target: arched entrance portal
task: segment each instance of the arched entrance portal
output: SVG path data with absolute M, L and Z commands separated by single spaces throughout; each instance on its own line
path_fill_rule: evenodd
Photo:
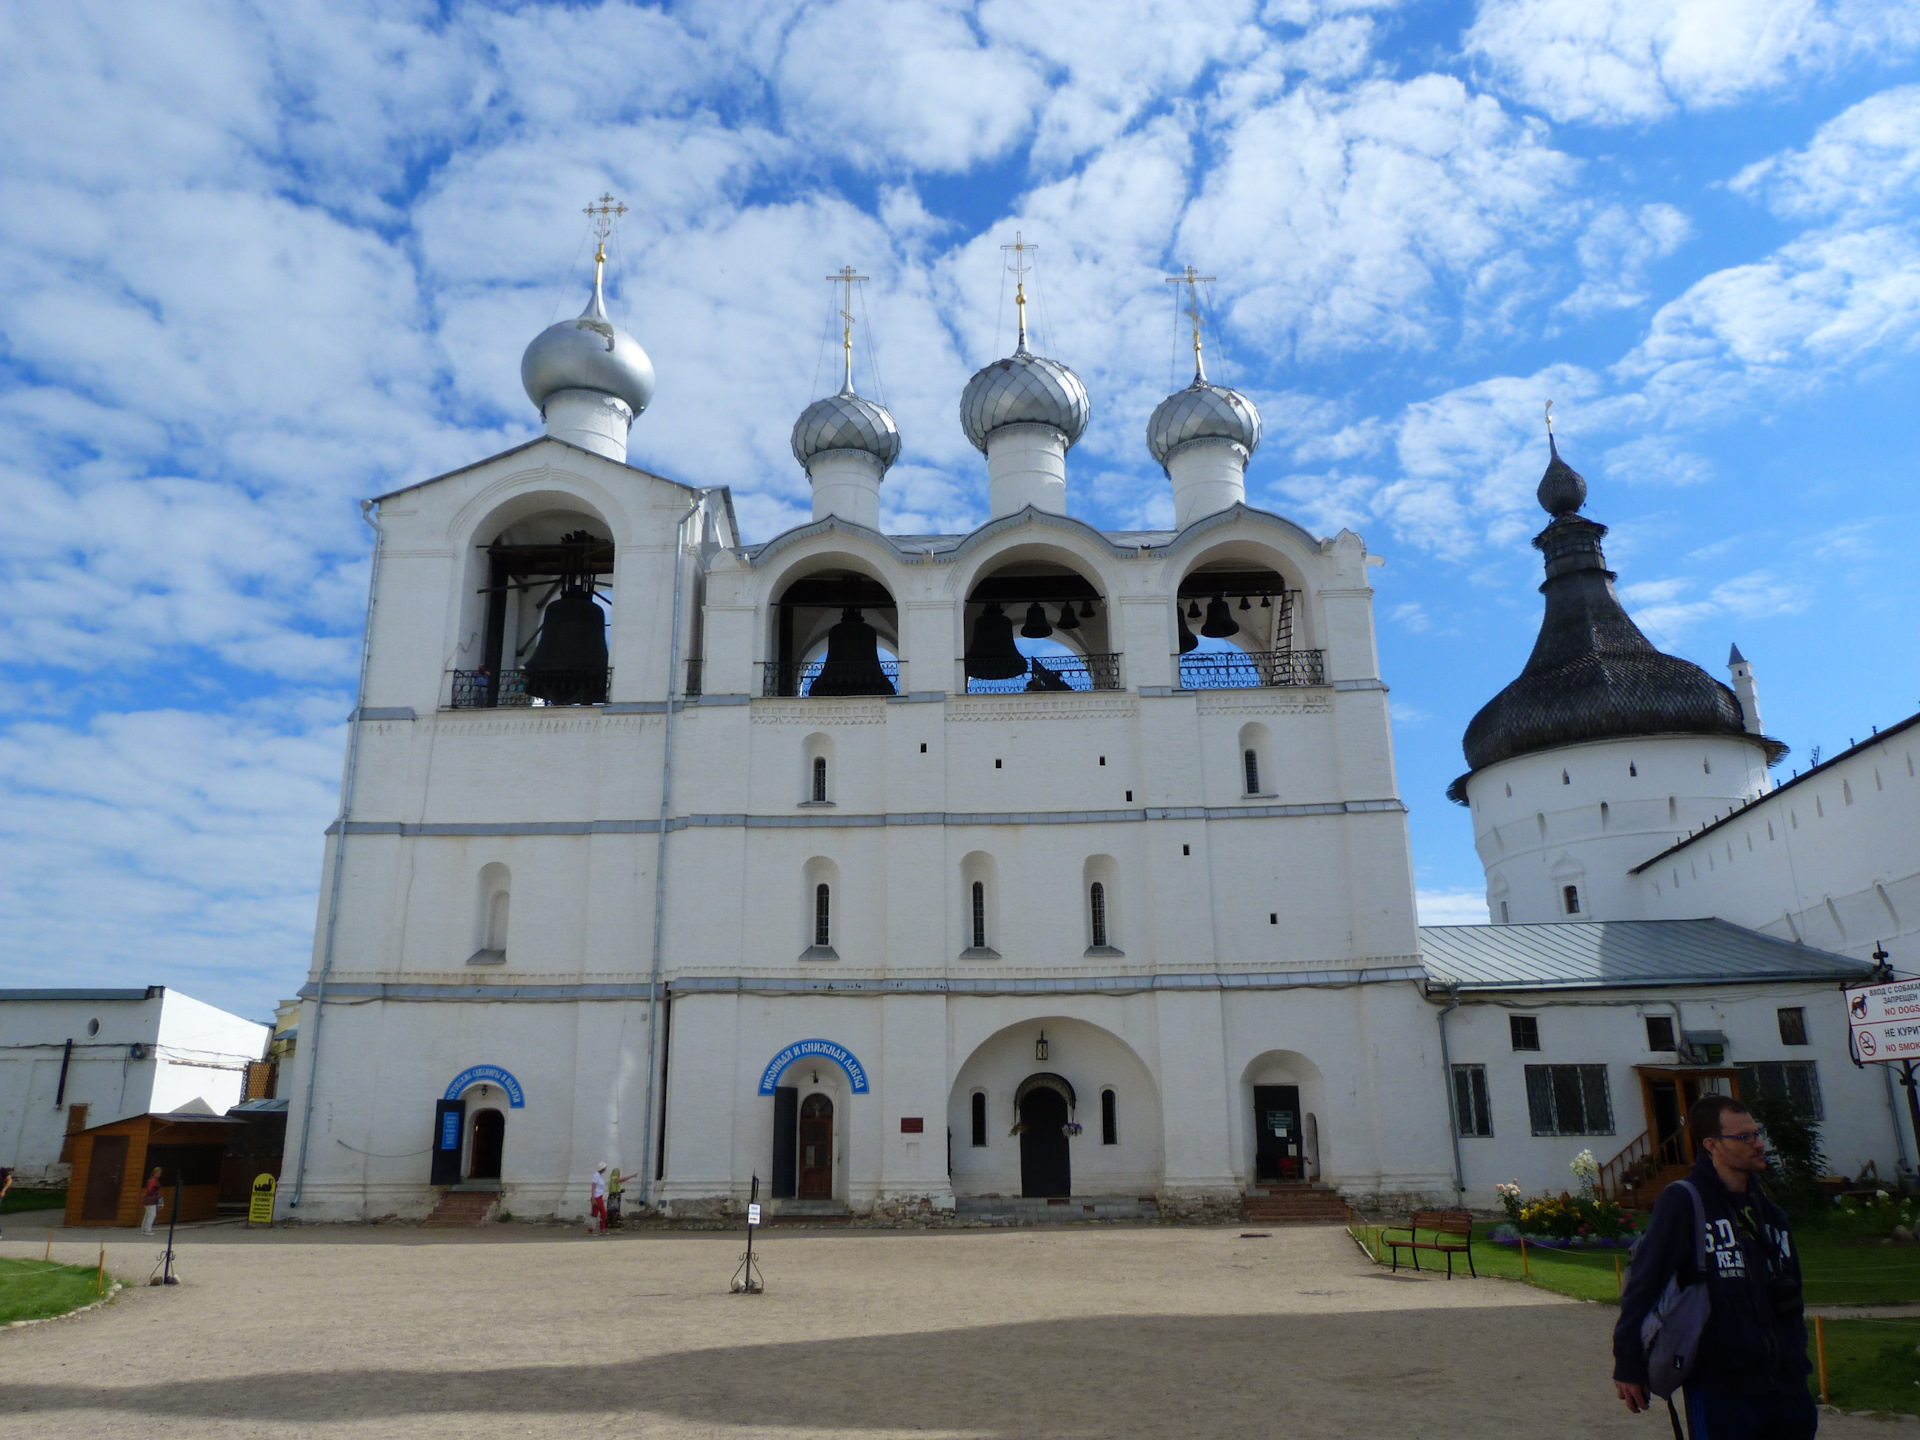
M 1071 1162 L 1067 1126 L 1070 1116 L 1067 1098 L 1054 1084 L 1035 1084 L 1030 1080 L 1019 1100 L 1022 1193 L 1025 1198 L 1065 1197 L 1071 1194 Z
M 469 1179 L 500 1180 L 504 1130 L 504 1115 L 497 1109 L 483 1109 L 476 1112 L 472 1124 L 472 1136 L 469 1154 L 470 1158 Z
M 807 1096 L 800 1108 L 799 1125 L 799 1158 L 797 1196 L 803 1199 L 830 1199 L 832 1195 L 833 1167 L 833 1103 L 827 1095 L 817 1092 Z

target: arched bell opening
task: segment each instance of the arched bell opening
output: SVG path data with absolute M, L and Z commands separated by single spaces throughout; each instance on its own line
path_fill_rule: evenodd
M 967 693 L 1001 693 L 1120 689 L 1119 658 L 1112 642 L 1109 609 L 1097 586 L 1076 568 L 1054 560 L 1028 557 L 1012 559 L 976 579 L 964 605 L 964 669 Z
M 610 683 L 608 631 L 613 602 L 615 547 L 604 521 L 588 512 L 553 509 L 517 519 L 482 545 L 485 578 L 477 593 L 485 600 L 477 635 L 478 668 L 454 671 L 453 708 L 596 705 L 606 702 Z
M 1184 574 L 1176 589 L 1174 624 L 1182 689 L 1251 688 L 1274 685 L 1320 683 L 1317 651 L 1303 650 L 1304 619 L 1300 588 L 1259 556 L 1213 558 Z
M 852 570 L 822 570 L 795 580 L 780 594 L 773 607 L 773 659 L 767 663 L 762 693 L 772 696 L 887 696 L 897 694 L 900 675 L 898 609 L 892 594 L 876 579 Z

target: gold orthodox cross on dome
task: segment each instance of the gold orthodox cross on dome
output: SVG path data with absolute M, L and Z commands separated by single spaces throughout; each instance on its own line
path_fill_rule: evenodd
M 1021 232 L 1016 231 L 1016 241 L 1011 245 L 1001 245 L 1002 252 L 1012 252 L 1013 258 L 1010 267 L 1016 272 L 1016 307 L 1018 319 L 1018 339 L 1017 352 L 1027 350 L 1026 299 L 1024 292 L 1024 276 L 1028 267 L 1027 254 L 1039 250 L 1039 245 L 1025 243 Z
M 1201 283 L 1213 283 L 1217 277 L 1201 276 L 1189 263 L 1181 275 L 1166 277 L 1165 283 L 1173 285 L 1186 285 L 1188 289 L 1188 305 L 1183 312 L 1192 319 L 1192 344 L 1196 365 L 1196 379 L 1204 379 L 1203 355 L 1201 330 L 1202 320 L 1197 298 L 1197 286 Z
M 598 242 L 595 260 L 596 268 L 596 285 L 598 285 L 606 259 L 605 243 L 618 217 L 627 213 L 628 209 L 623 202 L 618 201 L 608 192 L 604 192 L 596 201 L 583 208 L 583 213 L 588 216 Z
M 854 321 L 851 309 L 852 287 L 854 283 L 867 281 L 870 277 L 856 274 L 852 266 L 846 264 L 837 274 L 825 277 L 829 282 L 844 286 L 843 304 L 840 313 L 843 323 L 843 350 L 844 360 L 843 393 L 852 393 L 851 375 L 852 355 L 851 332 Z

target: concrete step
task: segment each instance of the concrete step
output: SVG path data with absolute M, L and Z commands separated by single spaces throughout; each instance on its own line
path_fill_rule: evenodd
M 500 1194 L 496 1191 L 449 1190 L 445 1193 L 424 1222 L 425 1226 L 440 1228 L 472 1228 L 483 1224 L 494 1212 L 500 1201 Z
M 1299 1223 L 1345 1223 L 1349 1217 L 1348 1207 L 1340 1195 L 1329 1187 L 1303 1183 L 1271 1185 L 1251 1192 L 1245 1198 L 1245 1213 L 1249 1223 L 1276 1224 Z
M 1078 1195 L 1067 1197 L 956 1196 L 956 1212 L 962 1216 L 996 1223 L 1017 1224 L 1039 1224 L 1081 1222 L 1105 1220 L 1153 1220 L 1158 1218 L 1157 1202 L 1151 1196 Z

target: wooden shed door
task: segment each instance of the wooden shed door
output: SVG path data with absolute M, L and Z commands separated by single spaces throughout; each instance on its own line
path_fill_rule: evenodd
M 129 1137 L 125 1135 L 100 1135 L 92 1141 L 90 1165 L 81 1218 L 85 1222 L 113 1223 L 117 1218 L 129 1147 Z
M 807 1096 L 799 1111 L 799 1135 L 798 1198 L 831 1199 L 833 1175 L 833 1104 L 825 1094 L 815 1093 Z

